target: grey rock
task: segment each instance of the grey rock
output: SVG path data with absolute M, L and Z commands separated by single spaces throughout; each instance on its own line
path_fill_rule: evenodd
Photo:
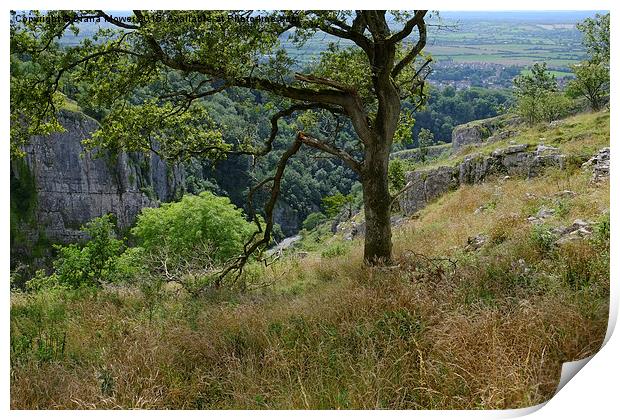
M 537 211 L 536 217 L 540 219 L 544 219 L 552 217 L 555 214 L 555 210 L 550 208 L 542 207 L 541 207 L 538 212 Z
M 465 245 L 465 250 L 468 251 L 475 251 L 479 249 L 487 242 L 488 238 L 487 236 L 482 234 L 479 234 L 473 237 L 468 237 L 466 247 Z
M 429 170 L 408 172 L 405 177 L 409 187 L 399 199 L 400 208 L 408 215 L 412 214 L 424 207 L 431 201 L 446 192 L 464 184 L 477 184 L 485 181 L 491 175 L 503 175 L 503 180 L 507 180 L 514 176 L 537 177 L 545 167 L 564 167 L 565 156 L 561 154 L 557 148 L 540 145 L 533 151 L 528 151 L 528 146 L 524 144 L 517 144 L 503 148 L 497 149 L 489 156 L 476 153 L 465 156 L 460 164 L 455 167 L 442 167 Z
M 406 181 L 409 187 L 400 197 L 399 201 L 401 208 L 406 215 L 410 215 L 424 207 L 431 201 L 450 190 L 457 188 L 459 184 L 458 175 L 458 170 L 451 167 L 441 167 L 425 171 L 415 171 L 406 173 Z
M 490 143 L 508 138 L 517 134 L 514 130 L 504 129 L 519 122 L 519 117 L 511 116 L 501 115 L 503 116 L 494 117 L 465 124 L 455 127 L 452 133 L 452 149 L 453 153 L 468 145 L 475 145 L 483 143 Z
M 559 151 L 559 149 L 555 147 L 551 146 L 547 146 L 543 144 L 539 144 L 536 148 L 535 153 L 539 156 L 550 154 L 557 154 Z
M 592 234 L 592 222 L 580 219 L 576 219 L 571 226 L 563 227 L 557 227 L 551 230 L 554 234 L 559 237 L 554 243 L 559 246 L 571 242 L 584 239 L 590 237 Z
M 541 219 L 534 216 L 531 216 L 527 218 L 528 221 L 533 224 L 537 224 L 536 225 L 544 223 L 544 220 Z
M 589 229 L 592 224 L 591 222 L 585 221 L 581 219 L 575 219 L 572 225 L 573 230 L 574 229 L 583 229 L 581 228 Z
M 515 144 L 503 149 L 496 149 L 492 154 L 492 156 L 497 157 L 501 157 L 510 154 L 518 153 L 526 151 L 528 146 L 525 144 Z
M 596 183 L 602 180 L 609 178 L 610 164 L 610 149 L 611 148 L 607 147 L 602 149 L 594 156 L 582 165 L 584 169 L 592 171 L 592 182 Z
M 576 196 L 577 195 L 575 192 L 568 190 L 562 190 L 554 195 L 560 198 L 572 198 Z

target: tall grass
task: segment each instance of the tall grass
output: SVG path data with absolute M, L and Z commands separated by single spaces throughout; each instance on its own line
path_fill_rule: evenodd
M 118 285 L 99 292 L 46 290 L 33 294 L 13 293 L 11 304 L 11 408 L 166 408 L 189 409 L 224 408 L 360 408 L 427 409 L 517 408 L 540 403 L 551 397 L 558 383 L 561 363 L 596 353 L 605 335 L 608 313 L 609 276 L 609 184 L 591 185 L 586 173 L 574 172 L 550 172 L 540 179 L 515 179 L 459 188 L 421 211 L 420 217 L 394 232 L 395 266 L 380 268 L 363 267 L 361 241 L 343 247 L 336 241 L 302 259 L 289 258 L 268 267 L 254 266 L 248 274 L 273 286 L 241 294 L 228 291 L 195 299 L 171 288 L 157 302 L 146 302 L 140 291 Z M 557 207 L 557 193 L 569 188 L 577 195 L 562 199 L 562 210 L 546 222 L 545 228 L 569 225 L 576 217 L 597 222 L 594 237 L 558 247 L 545 242 L 526 219 L 542 206 Z M 489 240 L 478 251 L 465 251 L 467 237 L 484 234 Z

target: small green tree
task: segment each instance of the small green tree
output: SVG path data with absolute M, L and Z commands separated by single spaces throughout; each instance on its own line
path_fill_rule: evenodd
M 554 75 L 547 70 L 547 63 L 535 63 L 526 74 L 523 74 L 515 78 L 513 82 L 515 94 L 519 97 L 534 97 L 538 95 L 542 92 L 557 92 L 558 88 L 557 81 Z
M 605 14 L 598 14 L 593 18 L 587 18 L 582 22 L 577 24 L 577 28 L 583 33 L 583 43 L 587 50 L 591 62 L 604 63 L 610 64 L 610 13 Z
M 130 274 L 128 280 L 135 281 L 148 299 L 158 294 L 157 290 L 166 282 L 175 282 L 181 285 L 190 293 L 198 293 L 212 284 L 219 288 L 222 279 L 214 275 L 215 269 L 243 252 L 245 243 L 251 236 L 254 230 L 253 225 L 245 219 L 242 211 L 234 206 L 227 197 L 219 197 L 209 192 L 203 192 L 198 196 L 186 195 L 178 202 L 164 204 L 157 208 L 145 208 L 138 217 L 136 225 L 131 231 L 137 241 L 138 246 L 127 251 L 121 258 L 122 266 L 127 267 L 123 271 Z
M 528 73 L 518 76 L 513 82 L 516 101 L 515 111 L 520 116 L 530 125 L 534 124 L 541 121 L 551 121 L 565 116 L 570 106 L 570 102 L 566 96 L 559 92 L 558 85 L 555 76 L 547 70 L 547 63 L 535 63 Z
M 539 120 L 550 122 L 557 120 L 566 116 L 571 106 L 571 101 L 563 92 L 550 92 L 540 96 L 538 105 L 540 118 Z
M 589 56 L 589 59 L 571 67 L 576 78 L 570 82 L 567 89 L 567 94 L 574 98 L 581 97 L 586 99 L 592 110 L 597 111 L 605 104 L 605 98 L 609 92 L 610 76 L 610 69 L 609 65 L 610 55 L 610 13 L 603 15 L 597 14 L 595 18 L 588 18 L 576 26 L 583 34 L 583 44 L 586 48 Z
M 323 206 L 328 217 L 332 218 L 336 216 L 340 213 L 343 208 L 346 208 L 349 218 L 352 217 L 353 205 L 353 195 L 351 194 L 344 195 L 339 192 L 337 194 L 325 197 L 322 200 Z
M 100 286 L 105 283 L 115 281 L 117 261 L 123 250 L 123 242 L 116 238 L 114 225 L 111 215 L 104 215 L 89 222 L 81 229 L 90 239 L 84 244 L 55 245 L 59 255 L 53 262 L 54 273 L 50 276 L 45 276 L 39 272 L 36 277 L 26 284 L 29 289 L 38 289 L 50 286 L 58 285 L 70 288 L 77 288 L 85 286 Z
M 575 75 L 575 79 L 570 81 L 567 87 L 567 94 L 574 98 L 582 97 L 586 99 L 592 110 L 599 111 L 605 102 L 605 98 L 609 91 L 609 69 L 605 64 L 585 61 L 571 67 Z
M 422 128 L 418 136 L 419 149 L 420 153 L 420 158 L 422 162 L 426 161 L 428 154 L 429 148 L 434 142 L 434 134 L 428 129 Z
M 402 159 L 394 159 L 390 161 L 388 169 L 388 173 L 390 192 L 394 194 L 401 190 L 405 185 L 405 165 Z
M 165 248 L 171 261 L 191 258 L 198 247 L 202 246 L 211 248 L 210 256 L 214 264 L 222 263 L 243 251 L 243 244 L 250 236 L 254 230 L 251 224 L 245 220 L 242 211 L 234 206 L 227 197 L 219 197 L 209 192 L 202 192 L 199 196 L 185 195 L 179 202 L 171 203 L 166 203 L 157 208 L 144 208 L 131 232 L 136 238 L 140 247 L 147 252 L 153 252 Z
M 323 213 L 319 212 L 315 212 L 308 215 L 302 224 L 303 229 L 307 231 L 314 229 L 314 228 L 327 220 L 327 218 Z

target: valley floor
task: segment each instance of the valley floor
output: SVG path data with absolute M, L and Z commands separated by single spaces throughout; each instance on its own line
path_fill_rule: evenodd
M 11 300 L 11 407 L 15 409 L 165 408 L 188 409 L 227 408 L 301 409 L 308 408 L 468 409 L 519 408 L 548 401 L 557 386 L 562 362 L 589 357 L 600 348 L 607 328 L 609 297 L 609 181 L 591 183 L 591 175 L 577 166 L 564 170 L 550 170 L 542 177 L 530 179 L 499 179 L 481 185 L 465 186 L 438 199 L 393 233 L 395 266 L 382 268 L 362 267 L 362 242 L 333 239 L 328 247 L 338 246 L 338 252 L 301 255 L 293 254 L 268 267 L 252 266 L 244 277 L 248 284 L 265 283 L 270 285 L 243 293 L 227 292 L 196 299 L 170 289 L 162 295 L 146 297 L 132 288 L 118 286 L 99 291 L 45 291 L 34 294 L 13 293 Z M 556 243 L 559 228 L 573 225 L 577 218 L 589 223 L 590 235 Z M 541 222 L 527 219 L 549 209 Z

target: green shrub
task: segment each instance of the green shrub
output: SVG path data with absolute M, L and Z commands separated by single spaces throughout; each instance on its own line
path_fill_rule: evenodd
M 392 159 L 389 163 L 388 172 L 388 176 L 389 188 L 392 193 L 396 193 L 405 187 L 406 182 L 405 175 L 405 165 L 402 159 Z
M 80 230 L 86 233 L 90 239 L 85 244 L 54 245 L 59 255 L 53 262 L 54 273 L 47 277 L 42 271 L 38 271 L 34 278 L 26 283 L 27 288 L 31 290 L 39 290 L 56 286 L 74 289 L 85 287 L 99 286 L 105 283 L 113 281 L 116 273 L 116 264 L 119 256 L 123 250 L 123 242 L 115 237 L 114 226 L 111 215 L 105 215 L 90 221 Z
M 533 227 L 531 234 L 531 238 L 538 251 L 542 253 L 547 253 L 551 251 L 556 238 L 550 230 L 544 225 L 537 225 Z
M 327 218 L 324 214 L 319 212 L 315 212 L 308 215 L 302 224 L 303 229 L 307 231 L 313 230 L 315 227 L 323 223 L 327 220 Z
M 594 235 L 593 240 L 597 243 L 609 246 L 610 234 L 610 213 L 605 213 L 596 223 L 594 227 Z
M 177 203 L 166 203 L 158 208 L 145 208 L 138 217 L 136 225 L 131 231 L 138 241 L 139 245 L 148 253 L 165 250 L 169 258 L 173 260 L 190 259 L 198 247 L 210 248 L 210 257 L 214 263 L 221 263 L 232 257 L 237 255 L 242 251 L 244 243 L 254 231 L 253 225 L 245 220 L 241 210 L 232 205 L 227 197 L 218 197 L 209 192 L 203 192 L 198 196 L 186 195 Z
M 348 213 L 348 218 L 352 217 L 353 205 L 353 195 L 351 194 L 344 195 L 339 192 L 337 194 L 330 196 L 324 197 L 322 200 L 322 204 L 328 217 L 332 218 L 336 216 L 345 208 Z

